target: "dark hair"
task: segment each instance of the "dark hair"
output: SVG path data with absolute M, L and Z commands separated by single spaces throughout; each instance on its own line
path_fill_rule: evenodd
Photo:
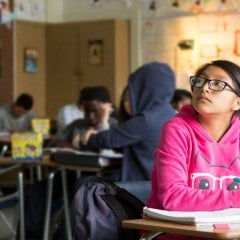
M 210 66 L 215 66 L 220 68 L 224 70 L 231 78 L 235 84 L 234 84 L 236 88 L 236 92 L 238 93 L 238 96 L 240 96 L 240 67 L 234 63 L 230 61 L 224 60 L 216 60 L 209 63 L 207 63 L 203 65 L 198 68 L 195 74 L 197 76 L 201 75 L 203 71 L 205 71 L 206 68 Z
M 83 89 L 82 88 L 81 95 L 81 103 L 83 103 L 93 101 L 98 101 L 106 103 L 111 103 L 111 99 L 109 91 L 105 86 L 102 86 L 98 85 L 100 86 L 87 87 Z
M 32 108 L 33 104 L 33 100 L 32 96 L 26 93 L 21 93 L 23 94 L 19 95 L 15 102 L 15 105 L 23 108 L 28 111 L 29 110 Z
M 81 89 L 79 93 L 79 94 L 78 102 L 76 102 L 80 105 L 84 104 L 85 94 L 86 90 L 87 92 L 88 87 L 85 87 Z
M 171 99 L 171 104 L 175 107 L 177 104 L 179 102 L 186 98 L 192 99 L 192 95 L 191 92 L 187 91 L 189 90 L 183 89 L 176 89 L 173 96 L 172 101 Z
M 126 111 L 124 105 L 124 101 L 126 100 L 126 96 L 128 92 L 128 86 L 125 86 L 125 88 L 123 90 L 120 100 L 119 108 L 118 113 L 118 118 L 119 124 L 120 124 L 126 121 L 131 117 Z

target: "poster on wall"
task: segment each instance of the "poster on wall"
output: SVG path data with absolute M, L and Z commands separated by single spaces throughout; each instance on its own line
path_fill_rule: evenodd
M 14 11 L 17 17 L 17 18 L 24 19 L 32 20 L 45 21 L 46 19 L 46 10 L 45 1 L 41 0 L 15 0 L 14 3 Z
M 89 40 L 88 43 L 88 62 L 89 66 L 96 66 L 103 65 L 104 61 L 104 44 L 103 40 L 99 39 L 94 39 L 96 40 Z
M 38 69 L 38 53 L 36 49 L 34 48 L 25 48 L 24 51 L 24 72 L 29 73 L 37 73 Z

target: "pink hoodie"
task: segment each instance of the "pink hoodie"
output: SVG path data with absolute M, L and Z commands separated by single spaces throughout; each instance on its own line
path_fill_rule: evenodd
M 149 199 L 146 205 L 149 207 L 161 209 L 185 211 L 217 210 L 234 207 L 240 207 L 240 185 L 232 179 L 236 177 L 240 177 L 240 119 L 237 117 L 233 117 L 231 126 L 219 142 L 214 141 L 198 122 L 196 113 L 192 106 L 184 106 L 180 112 L 171 120 L 166 123 L 163 128 L 160 141 L 158 148 L 154 151 L 155 161 L 151 177 L 152 185 L 152 191 Z

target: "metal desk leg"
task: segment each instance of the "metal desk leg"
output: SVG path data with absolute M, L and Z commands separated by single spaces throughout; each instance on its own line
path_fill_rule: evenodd
M 42 180 L 42 167 L 41 166 L 37 166 L 37 180 L 40 181 Z
M 50 223 L 51 213 L 52 198 L 53 186 L 53 181 L 55 174 L 54 172 L 51 172 L 48 176 L 47 197 L 46 202 L 45 218 L 44 225 L 44 229 L 43 240 L 48 240 L 49 238 L 50 233 L 49 232 Z
M 20 240 L 25 240 L 25 227 L 24 210 L 24 186 L 23 173 L 21 172 L 19 172 L 18 175 L 19 194 L 19 198 L 20 212 Z
M 68 240 L 72 240 L 71 228 L 70 217 L 69 203 L 68 199 L 68 195 L 66 179 L 66 174 L 65 169 L 61 169 L 62 183 L 63 190 L 64 206 L 65 218 L 66 230 L 67 238 Z
M 161 234 L 163 232 L 156 232 L 158 233 L 154 232 L 149 232 L 151 233 L 146 233 L 139 239 L 142 240 L 151 240 L 155 237 Z

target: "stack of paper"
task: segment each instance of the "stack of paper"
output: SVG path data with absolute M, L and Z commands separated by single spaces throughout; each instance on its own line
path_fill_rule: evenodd
M 83 151 L 75 150 L 71 148 L 64 148 L 57 147 L 53 148 L 44 148 L 43 151 L 48 153 L 71 153 L 81 155 L 97 156 L 113 158 L 121 158 L 124 156 L 120 153 L 115 152 L 112 150 L 103 150 L 99 153 L 87 151 Z
M 240 208 L 230 208 L 222 210 L 214 211 L 174 211 L 162 210 L 151 208 L 144 207 L 143 211 L 144 215 L 153 218 L 161 220 L 165 220 L 184 223 L 186 224 L 199 225 L 218 223 L 231 223 L 240 222 Z

